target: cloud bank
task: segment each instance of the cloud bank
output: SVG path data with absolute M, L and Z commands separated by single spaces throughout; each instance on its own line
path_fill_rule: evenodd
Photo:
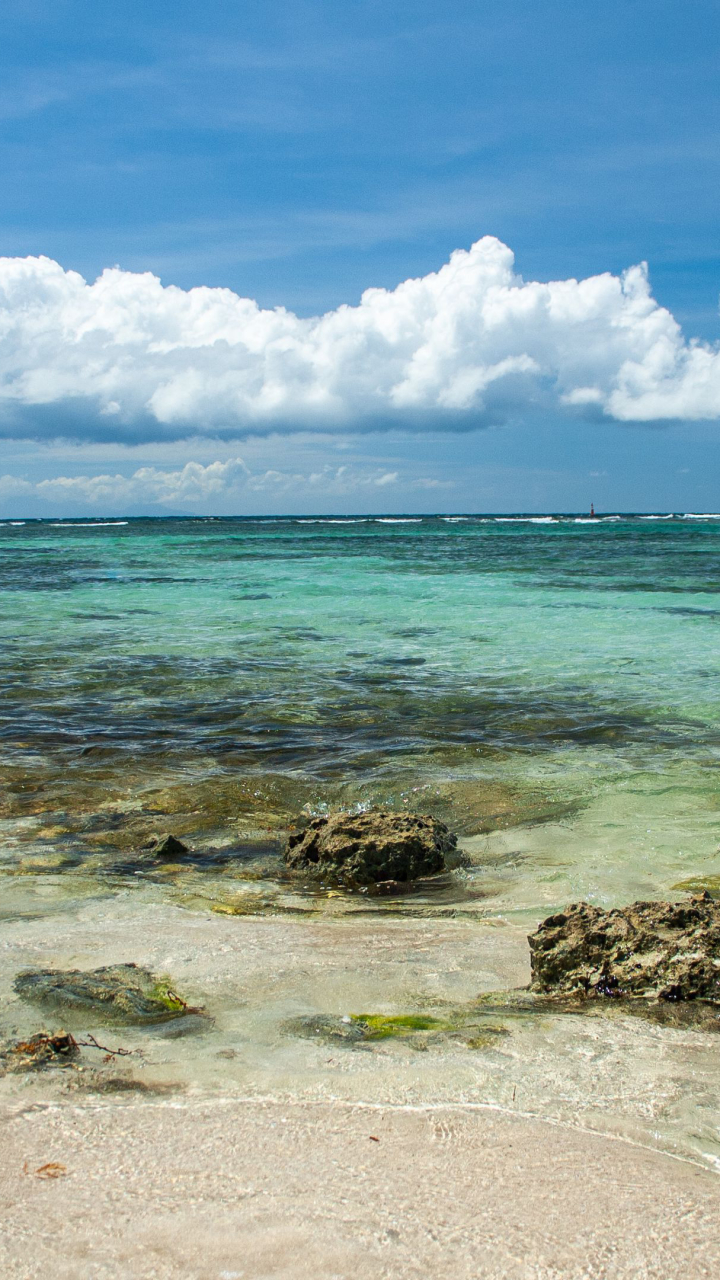
M 0 476 L 0 500 L 12 498 L 37 498 L 66 507 L 73 507 L 78 504 L 105 510 L 122 510 L 134 504 L 156 504 L 161 509 L 192 509 L 230 497 L 238 498 L 251 493 L 287 494 L 296 491 L 337 497 L 369 490 L 385 490 L 395 486 L 399 478 L 398 472 L 374 468 L 324 465 L 318 470 L 305 473 L 272 469 L 253 473 L 240 457 L 204 465 L 194 460 L 175 470 L 148 466 L 137 469 L 132 475 L 110 474 L 59 476 L 34 482 L 7 474 Z M 451 488 L 453 483 L 429 479 L 420 479 L 410 483 L 411 488 Z
M 623 423 L 720 417 L 720 349 L 685 339 L 675 318 L 652 298 L 644 265 L 631 268 L 621 277 L 605 274 L 580 281 L 526 282 L 515 273 L 513 252 L 494 237 L 484 237 L 466 251 L 458 249 L 438 272 L 402 283 L 395 290 L 367 289 L 357 307 L 343 306 L 318 318 L 301 318 L 282 308 L 266 310 L 226 289 L 164 287 L 155 276 L 108 269 L 92 284 L 48 258 L 0 259 L 0 429 L 7 435 L 34 437 L 58 435 L 121 440 L 300 429 L 339 430 L 364 423 L 427 427 L 477 425 L 541 408 L 605 415 Z

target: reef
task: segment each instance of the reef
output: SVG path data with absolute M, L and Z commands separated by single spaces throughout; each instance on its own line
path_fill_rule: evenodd
M 541 993 L 603 997 L 642 997 L 666 1002 L 700 1000 L 720 1003 L 720 904 L 706 892 L 680 903 L 658 902 L 636 902 L 627 907 L 607 911 L 584 901 L 546 919 L 528 939 L 531 953 L 531 990 Z
M 446 866 L 446 857 L 456 849 L 457 838 L 444 823 L 431 816 L 377 809 L 358 813 L 340 812 L 312 819 L 302 830 L 290 832 L 285 853 L 285 862 L 290 870 L 302 872 L 326 882 L 343 884 L 347 887 L 407 882 L 443 871 Z

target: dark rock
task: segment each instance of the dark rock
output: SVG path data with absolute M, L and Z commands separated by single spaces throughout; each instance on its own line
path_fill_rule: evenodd
M 154 858 L 166 859 L 172 860 L 187 853 L 189 851 L 187 846 L 171 834 L 164 833 L 156 837 L 153 837 L 148 843 L 148 847 L 151 851 Z
M 85 1019 L 96 1017 L 102 1020 L 135 1024 L 156 1023 L 198 1012 L 190 1009 L 179 997 L 149 971 L 134 964 L 122 964 L 89 971 L 69 970 L 29 970 L 19 974 L 14 983 L 15 992 L 23 998 L 49 1008 L 62 1008 L 66 1011 L 74 1010 L 85 1015 Z
M 547 918 L 529 938 L 533 991 L 606 997 L 641 996 L 666 1001 L 702 1000 L 720 1002 L 720 904 L 705 892 L 679 904 L 663 902 L 637 902 L 625 908 L 607 911 L 587 903 L 572 904 L 565 912 Z
M 303 830 L 290 834 L 285 853 L 286 864 L 291 869 L 305 872 L 324 881 L 344 883 L 349 886 L 391 881 L 405 882 L 445 870 L 445 855 L 455 850 L 457 838 L 444 823 L 430 816 L 380 810 L 372 810 L 364 813 L 339 813 L 312 819 Z

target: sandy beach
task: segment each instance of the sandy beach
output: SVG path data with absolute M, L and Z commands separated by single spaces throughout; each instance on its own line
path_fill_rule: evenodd
M 368 1106 L 253 1100 L 59 1104 L 4 1107 L 2 1117 L 2 1275 L 14 1280 L 51 1275 L 63 1280 L 228 1280 L 273 1277 L 301 1280 L 349 1280 L 354 1277 L 460 1280 L 631 1280 L 714 1277 L 720 1268 L 719 1188 L 716 1177 L 686 1162 L 578 1130 L 482 1108 Z M 60 1177 L 44 1178 L 33 1171 L 50 1161 L 65 1166 Z

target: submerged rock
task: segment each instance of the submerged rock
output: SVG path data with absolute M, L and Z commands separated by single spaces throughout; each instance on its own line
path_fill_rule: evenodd
M 720 904 L 706 892 L 681 903 L 637 902 L 625 908 L 607 911 L 587 903 L 578 903 L 544 921 L 528 940 L 531 952 L 532 989 L 539 992 L 611 997 L 630 996 L 652 997 L 662 1001 L 701 1000 L 720 1002 Z
M 354 814 L 342 812 L 312 819 L 304 830 L 289 835 L 284 859 L 289 869 L 303 871 L 323 880 L 353 885 L 364 885 L 387 881 L 406 882 L 445 870 L 445 856 L 456 848 L 457 838 L 444 823 L 431 816 L 381 810 L 372 810 Z
M 14 983 L 15 992 L 23 998 L 46 1007 L 73 1010 L 98 1017 L 102 1020 L 139 1024 L 162 1022 L 189 1014 L 197 1015 L 200 1011 L 191 1008 L 164 983 L 149 971 L 134 964 L 121 964 L 88 971 L 70 970 L 29 970 L 19 974 Z
M 187 853 L 189 849 L 184 843 L 169 833 L 164 833 L 151 839 L 148 843 L 148 847 L 151 851 L 154 858 L 172 860 Z
M 381 1041 L 398 1040 L 420 1050 L 445 1044 L 475 1049 L 489 1047 L 509 1033 L 505 1027 L 491 1024 L 469 1006 L 467 1010 L 455 1010 L 442 1017 L 421 1013 L 390 1015 L 361 1013 L 341 1017 L 319 1014 L 295 1018 L 283 1023 L 284 1033 L 306 1039 L 316 1039 L 327 1043 L 362 1048 Z
M 71 1034 L 63 1030 L 52 1033 L 42 1031 L 27 1039 L 8 1044 L 0 1048 L 0 1061 L 6 1070 L 15 1073 L 38 1070 L 53 1066 L 65 1067 L 71 1065 L 79 1053 L 79 1046 Z

